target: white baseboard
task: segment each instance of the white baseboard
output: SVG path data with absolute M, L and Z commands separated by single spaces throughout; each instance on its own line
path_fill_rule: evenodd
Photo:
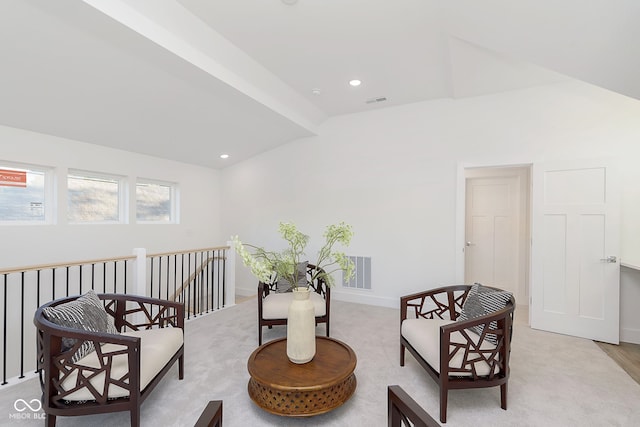
M 400 308 L 400 298 L 383 297 L 372 295 L 368 292 L 359 292 L 338 290 L 334 288 L 331 292 L 331 298 L 337 300 L 348 302 L 377 306 L 393 308 Z
M 640 344 L 640 329 L 622 328 L 620 332 L 620 341 L 622 342 L 636 344 Z
M 249 296 L 256 295 L 257 291 L 257 285 L 256 287 L 246 288 L 235 287 L 235 293 L 236 295 L 245 296 Z

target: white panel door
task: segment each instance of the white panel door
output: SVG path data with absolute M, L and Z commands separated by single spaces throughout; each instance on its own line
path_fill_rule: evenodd
M 531 301 L 531 326 L 534 328 L 618 344 L 619 340 L 619 264 L 617 259 L 619 247 L 619 199 L 620 193 L 614 167 L 603 161 L 583 161 L 579 162 L 534 165 L 533 184 L 533 211 Z
M 518 286 L 519 260 L 519 237 L 518 233 L 519 219 L 519 179 L 516 175 L 508 177 L 478 178 L 466 178 L 465 261 L 465 283 L 480 283 L 509 291 L 515 294 Z

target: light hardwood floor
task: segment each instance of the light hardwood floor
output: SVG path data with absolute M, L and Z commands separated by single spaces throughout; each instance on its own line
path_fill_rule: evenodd
M 640 344 L 622 343 L 616 345 L 595 341 L 597 345 L 631 376 L 634 380 L 640 384 Z

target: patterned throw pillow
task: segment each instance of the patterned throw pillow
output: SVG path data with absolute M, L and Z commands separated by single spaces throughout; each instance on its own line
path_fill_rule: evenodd
M 476 283 L 471 288 L 463 305 L 461 313 L 457 320 L 462 321 L 479 317 L 503 309 L 510 300 L 512 295 L 509 291 L 497 290 L 486 287 L 480 284 Z M 481 335 L 483 331 L 484 325 L 478 325 L 468 329 L 477 334 Z M 485 338 L 493 344 L 497 344 L 497 335 L 488 333 Z M 490 329 L 497 329 L 497 322 L 494 321 L 490 323 Z
M 297 286 L 307 286 L 307 269 L 308 261 L 307 261 L 297 263 Z M 287 279 L 283 278 L 278 278 L 276 286 L 276 293 L 292 292 L 292 288 L 290 283 Z
M 85 294 L 73 301 L 55 306 L 47 307 L 43 310 L 44 314 L 49 321 L 61 326 L 95 332 L 103 332 L 117 334 L 118 332 L 111 317 L 104 308 L 103 304 L 94 291 L 90 290 Z M 92 341 L 84 341 L 81 346 L 72 357 L 72 362 L 76 362 L 88 354 L 95 350 L 94 345 Z M 69 338 L 62 338 L 62 350 L 67 351 L 75 345 L 77 340 Z

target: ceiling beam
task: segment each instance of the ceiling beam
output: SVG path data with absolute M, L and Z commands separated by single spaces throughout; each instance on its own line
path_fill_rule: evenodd
M 317 134 L 317 126 L 326 119 L 326 115 L 303 97 L 265 68 L 212 29 L 174 0 L 139 0 L 135 2 L 120 0 L 82 0 L 86 3 L 179 57 L 240 92 L 293 122 L 313 134 Z

